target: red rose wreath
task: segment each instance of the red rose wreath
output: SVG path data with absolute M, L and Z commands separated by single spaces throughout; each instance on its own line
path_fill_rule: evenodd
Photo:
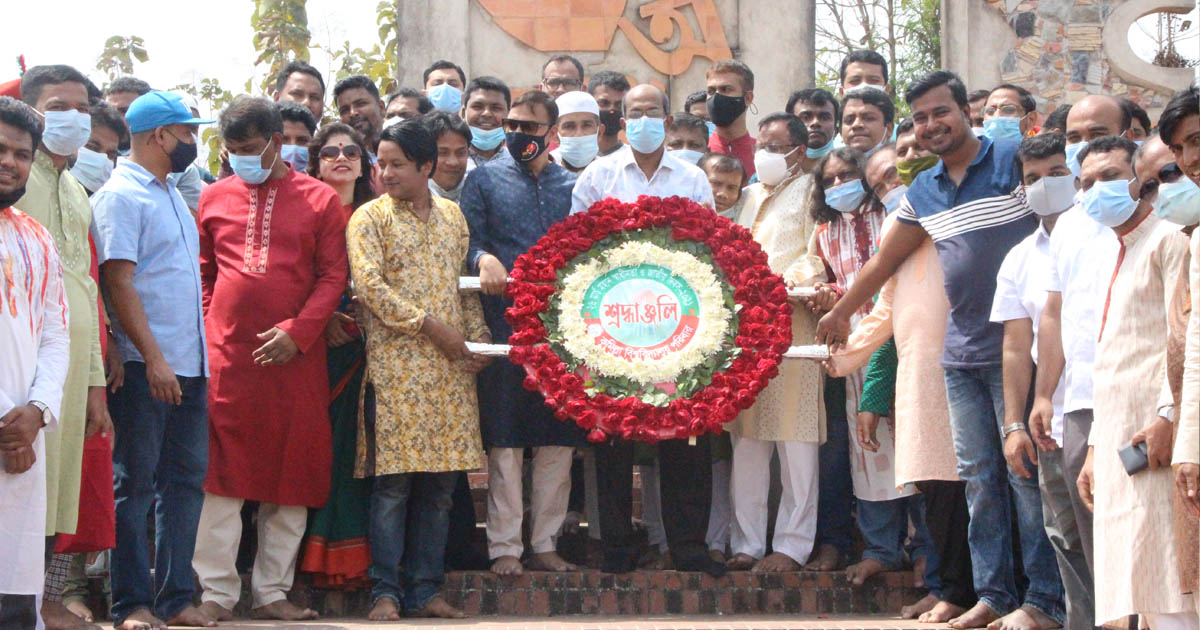
M 588 439 L 596 443 L 613 436 L 652 443 L 665 439 L 687 438 L 721 430 L 738 412 L 751 406 L 758 394 L 777 373 L 780 360 L 791 344 L 791 307 L 783 280 L 769 269 L 766 255 L 752 237 L 750 231 L 689 200 L 678 197 L 662 198 L 643 196 L 629 205 L 609 198 L 595 204 L 588 212 L 574 215 L 552 226 L 537 244 L 515 261 L 507 292 L 513 303 L 505 315 L 512 327 L 510 360 L 526 369 L 525 388 L 540 392 L 560 420 L 572 420 L 589 432 Z M 639 394 L 610 395 L 620 387 L 603 390 L 594 386 L 585 366 L 554 341 L 556 322 L 553 304 L 573 261 L 614 242 L 657 238 L 658 242 L 710 262 L 719 276 L 734 315 L 729 325 L 728 352 L 705 362 L 708 368 L 694 371 L 673 398 L 657 391 Z

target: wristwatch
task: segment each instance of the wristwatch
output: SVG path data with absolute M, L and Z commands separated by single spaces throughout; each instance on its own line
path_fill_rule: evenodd
M 1027 429 L 1023 423 L 1018 422 L 1003 426 L 1002 433 L 1003 437 L 1007 438 L 1009 435 L 1018 431 L 1024 431 Z
M 41 420 L 42 426 L 46 426 L 46 422 L 45 418 L 48 407 L 45 403 L 35 400 L 30 400 L 27 404 L 35 408 L 40 412 L 42 416 Z

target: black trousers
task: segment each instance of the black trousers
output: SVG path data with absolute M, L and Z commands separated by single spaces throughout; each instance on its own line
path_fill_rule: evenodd
M 935 549 L 940 559 L 939 575 L 942 583 L 941 600 L 969 609 L 978 601 L 973 586 L 973 578 L 967 530 L 969 515 L 965 494 L 965 481 L 920 481 L 915 484 L 923 495 L 925 502 L 926 524 Z
M 709 559 L 705 542 L 711 499 L 711 458 L 709 436 L 697 437 L 694 447 L 685 439 L 663 441 L 658 444 L 659 468 L 663 523 L 673 562 L 677 568 L 689 568 Z M 632 525 L 632 474 L 634 442 L 617 439 L 596 446 L 597 487 L 601 530 L 606 570 L 621 572 L 634 570 L 637 560 Z
M 22 595 L 0 594 L 0 629 L 7 630 L 31 630 L 36 628 L 38 612 L 36 608 L 36 595 Z

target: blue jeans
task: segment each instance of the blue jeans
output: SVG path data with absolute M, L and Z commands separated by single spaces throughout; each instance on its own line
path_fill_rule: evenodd
M 852 543 L 853 522 L 851 517 L 853 494 L 849 449 L 849 429 L 846 415 L 845 378 L 825 378 L 824 395 L 826 411 L 827 441 L 819 447 L 818 505 L 816 546 L 832 545 L 844 556 L 849 550 Z
M 207 466 L 209 441 L 206 379 L 202 377 L 178 377 L 183 399 L 179 406 L 157 401 L 151 396 L 144 362 L 126 362 L 124 385 L 108 399 L 115 430 L 113 457 L 116 524 L 116 546 L 111 555 L 112 615 L 116 626 L 138 609 L 146 609 L 165 621 L 193 603 L 194 579 L 191 567 L 198 524 L 204 497 L 203 486 Z M 153 583 L 150 574 L 147 514 L 155 502 L 155 554 Z
M 1002 372 L 1000 367 L 969 369 L 945 368 L 945 377 L 950 417 L 959 475 L 966 483 L 966 495 L 970 516 L 968 535 L 975 589 L 980 600 L 995 612 L 1005 614 L 1022 605 L 1014 577 L 1012 520 L 1010 495 L 1014 501 L 1021 543 L 1022 563 L 1029 582 L 1023 602 L 1062 623 L 1064 616 L 1063 589 L 1053 549 L 1045 532 L 1037 475 L 1030 479 L 1022 478 L 1008 469 L 1003 453 L 1001 430 L 1004 414 Z
M 881 501 L 869 501 L 858 499 L 857 504 L 857 522 L 866 544 L 862 557 L 877 560 L 888 570 L 899 570 L 904 563 L 905 543 L 908 538 L 910 518 L 914 527 L 914 534 L 908 549 L 910 559 L 915 562 L 919 558 L 926 558 L 926 585 L 932 591 L 940 591 L 939 562 L 924 520 L 924 501 L 920 493 L 911 496 Z
M 401 610 L 417 611 L 425 607 L 437 594 L 445 578 L 444 559 L 449 523 L 448 516 L 457 476 L 456 472 L 394 474 L 376 476 L 370 499 L 369 543 L 371 556 L 369 576 L 376 581 L 372 593 L 373 603 L 384 597 L 392 599 Z M 414 531 L 406 534 L 406 522 L 411 522 Z M 408 519 L 411 497 L 412 519 Z

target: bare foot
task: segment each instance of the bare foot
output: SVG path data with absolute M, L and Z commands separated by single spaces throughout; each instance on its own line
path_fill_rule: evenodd
M 579 568 L 575 565 L 566 561 L 554 551 L 539 553 L 534 554 L 530 566 L 531 570 L 557 572 L 575 571 Z
M 988 626 L 988 630 L 1050 630 L 1061 627 L 1061 624 L 1033 607 L 1027 605 L 1021 607 L 1005 616 L 992 622 Z
M 164 622 L 156 617 L 147 609 L 142 608 L 136 610 L 131 613 L 123 620 L 121 624 L 115 626 L 116 630 L 165 630 L 167 626 Z
M 491 567 L 491 571 L 496 574 L 502 576 L 517 576 L 523 574 L 523 568 L 518 557 L 512 556 L 501 556 L 494 561 Z
M 833 571 L 839 569 L 842 563 L 842 556 L 835 546 L 829 545 L 820 545 L 810 557 L 804 568 L 805 570 L 814 571 Z
M 751 571 L 757 573 L 769 573 L 792 572 L 800 570 L 800 565 L 792 557 L 780 552 L 775 552 L 768 555 L 754 565 Z
M 269 619 L 289 621 L 308 620 L 318 619 L 319 615 L 315 610 L 300 607 L 286 599 L 282 599 L 267 605 L 252 609 L 250 615 L 252 619 Z
M 964 630 L 976 628 L 985 628 L 992 622 L 1000 618 L 1000 615 L 985 604 L 982 600 L 965 613 L 948 621 L 949 625 L 956 630 Z
M 204 627 L 213 627 L 217 626 L 217 621 L 195 606 L 187 606 L 174 616 L 167 620 L 167 626 Z
M 952 619 L 961 615 L 965 612 L 964 608 L 945 601 L 938 601 L 930 611 L 921 614 L 918 620 L 922 623 L 945 623 Z
M 900 619 L 916 619 L 923 614 L 932 610 L 939 601 L 931 592 L 913 604 L 902 607 L 900 614 Z
M 421 609 L 412 614 L 411 617 L 430 618 L 462 619 L 466 618 L 466 614 L 450 605 L 440 596 L 436 596 Z
M 744 553 L 737 553 L 726 562 L 727 567 L 731 570 L 736 571 L 746 571 L 752 569 L 758 560 Z
M 671 566 L 669 552 L 660 552 L 655 548 L 651 548 L 638 559 L 638 568 L 648 570 L 668 570 Z
M 389 597 L 380 597 L 373 605 L 368 615 L 368 619 L 372 621 L 400 621 L 399 609 L 396 601 Z
M 726 564 L 726 559 L 725 555 L 722 551 L 714 549 L 709 549 L 709 557 L 714 561 L 722 564 Z
M 91 622 L 94 621 L 94 615 L 84 600 L 76 599 L 72 599 L 72 600 L 64 602 L 64 604 L 68 611 L 87 622 Z
M 863 558 L 861 561 L 846 568 L 845 573 L 854 586 L 862 586 L 867 579 L 876 574 L 881 572 L 886 568 L 879 561 L 872 558 Z
M 228 621 L 233 620 L 234 616 L 232 611 L 212 601 L 203 601 L 198 608 L 210 617 L 218 621 Z
M 42 602 L 41 613 L 45 626 L 49 630 L 99 630 L 99 626 L 90 623 L 72 612 L 60 602 L 47 600 Z
M 924 588 L 925 584 L 925 577 L 927 565 L 927 561 L 925 557 L 919 557 L 913 564 L 912 570 L 913 576 L 913 584 L 914 588 Z

